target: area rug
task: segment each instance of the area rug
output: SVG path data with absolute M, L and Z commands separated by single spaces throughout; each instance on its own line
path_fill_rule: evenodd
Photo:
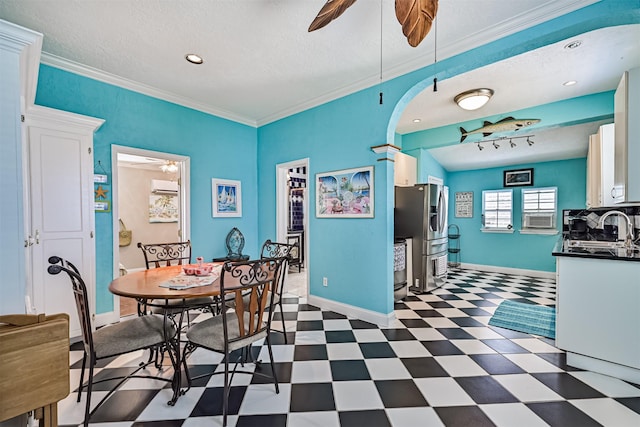
M 489 325 L 496 326 L 512 330 L 555 339 L 555 332 L 556 312 L 554 307 L 550 307 L 525 303 L 517 302 L 509 300 L 504 300 L 497 308 L 494 314 L 489 321 Z

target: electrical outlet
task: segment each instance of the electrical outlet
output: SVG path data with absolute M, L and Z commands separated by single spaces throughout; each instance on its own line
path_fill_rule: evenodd
M 322 282 L 323 286 L 327 287 L 328 285 L 328 281 L 327 277 L 323 277 L 323 278 Z

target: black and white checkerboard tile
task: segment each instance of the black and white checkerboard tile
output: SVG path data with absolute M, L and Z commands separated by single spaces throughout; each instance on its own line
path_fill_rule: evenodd
M 236 374 L 231 392 L 229 425 L 244 426 L 493 426 L 640 426 L 640 386 L 602 375 L 567 367 L 564 352 L 555 348 L 553 340 L 486 325 L 502 299 L 523 300 L 553 306 L 556 286 L 552 280 L 460 269 L 451 273 L 449 283 L 429 294 L 410 295 L 395 307 L 397 319 L 393 326 L 384 328 L 305 304 L 303 298 L 284 298 L 284 305 L 289 344 L 285 346 L 282 334 L 273 331 L 272 342 L 280 391 L 277 395 L 272 384 L 257 376 Z M 221 425 L 222 375 L 207 376 L 195 382 L 194 386 L 171 407 L 166 404 L 172 394 L 165 382 L 131 379 L 96 412 L 90 423 L 104 427 L 147 426 L 189 427 Z M 199 349 L 187 359 L 193 376 L 221 370 L 221 355 Z M 59 425 L 74 425 L 82 421 L 84 400 L 78 404 L 74 393 L 59 404 Z M 100 362 L 98 376 L 116 375 L 136 365 L 141 359 L 128 355 Z M 71 385 L 78 383 L 81 352 L 73 350 L 72 355 Z M 254 351 L 264 362 L 268 361 L 266 347 L 254 346 Z M 104 387 L 98 387 L 92 400 L 96 403 L 106 392 Z M 258 367 L 250 363 L 244 368 L 270 370 L 267 362 Z M 171 368 L 167 367 L 161 375 L 171 376 Z M 274 322 L 274 328 L 281 327 L 281 322 Z

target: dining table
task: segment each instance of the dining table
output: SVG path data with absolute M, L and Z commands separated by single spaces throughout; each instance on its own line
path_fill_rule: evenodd
M 174 321 L 178 332 L 175 336 L 167 336 L 165 327 L 165 342 L 174 370 L 172 382 L 173 395 L 168 405 L 173 406 L 181 394 L 182 368 L 183 363 L 180 345 L 180 334 L 184 312 L 189 309 L 206 307 L 206 305 L 189 303 L 196 298 L 215 297 L 220 295 L 219 272 L 217 268 L 223 263 L 214 263 L 213 274 L 209 277 L 185 276 L 183 269 L 185 265 L 177 265 L 160 267 L 129 273 L 113 280 L 109 286 L 109 291 L 114 294 L 123 297 L 133 298 L 143 305 L 162 308 L 164 313 L 165 325 L 170 321 Z M 173 320 L 169 318 L 170 314 L 182 309 L 182 313 Z M 181 303 L 176 301 L 181 299 Z

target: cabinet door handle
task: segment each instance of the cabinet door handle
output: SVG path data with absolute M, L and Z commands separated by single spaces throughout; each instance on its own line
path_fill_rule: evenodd
M 35 235 L 35 243 L 38 244 L 40 243 L 40 235 L 39 230 L 36 230 Z
M 612 187 L 611 191 L 610 193 L 612 198 L 615 198 L 616 196 L 616 191 L 615 187 Z

